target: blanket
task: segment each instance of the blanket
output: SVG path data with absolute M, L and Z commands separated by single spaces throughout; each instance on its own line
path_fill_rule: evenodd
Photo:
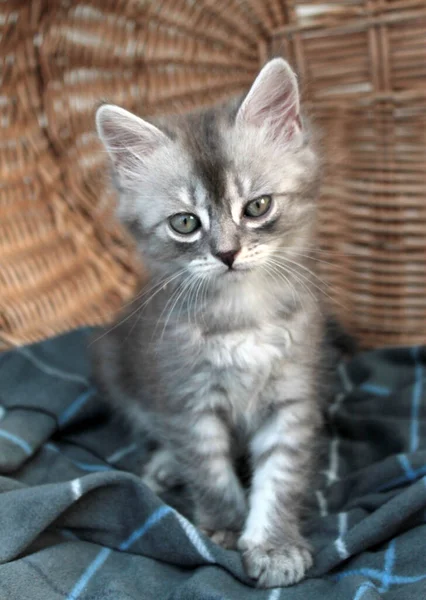
M 315 551 L 315 563 L 304 582 L 286 589 L 257 590 L 244 573 L 239 553 L 221 549 L 201 534 L 181 511 L 162 501 L 143 484 L 139 476 L 146 452 L 143 440 L 132 438 L 125 425 L 110 413 L 91 382 L 87 350 L 89 331 L 84 329 L 29 347 L 19 348 L 0 356 L 0 600 L 164 600 L 321 600 L 426 599 L 426 353 L 424 348 L 386 349 L 358 354 L 352 361 L 339 364 L 339 388 L 329 407 L 325 458 L 311 493 L 312 506 L 306 526 Z

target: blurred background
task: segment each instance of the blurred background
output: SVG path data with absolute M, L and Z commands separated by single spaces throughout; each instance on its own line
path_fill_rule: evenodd
M 27 343 L 82 325 L 109 321 L 134 290 L 143 272 L 128 238 L 113 217 L 114 195 L 107 185 L 105 157 L 94 132 L 94 110 L 105 99 L 145 116 L 184 111 L 246 92 L 260 67 L 270 57 L 280 55 L 288 59 L 299 76 L 306 108 L 321 129 L 326 172 L 321 198 L 318 223 L 321 275 L 328 283 L 327 293 L 339 318 L 349 331 L 359 337 L 362 346 L 419 344 L 426 341 L 426 2 L 422 0 L 354 0 L 334 2 L 300 2 L 293 0 L 4 0 L 0 2 L 0 338 L 4 346 Z

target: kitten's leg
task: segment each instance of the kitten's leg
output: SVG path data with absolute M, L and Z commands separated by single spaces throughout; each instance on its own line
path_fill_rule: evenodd
M 161 447 L 158 449 L 154 450 L 148 462 L 144 467 L 142 474 L 142 479 L 147 486 L 153 491 L 158 494 L 171 489 L 177 486 L 183 482 L 176 459 L 171 450 L 167 448 Z
M 308 483 L 308 471 L 311 464 L 313 439 L 319 418 L 312 406 L 305 402 L 288 401 L 277 410 L 254 436 L 251 443 L 251 452 L 254 471 L 249 501 L 250 505 L 248 518 L 238 545 L 243 554 L 243 559 L 249 576 L 257 580 L 258 586 L 269 587 L 290 585 L 301 580 L 312 563 L 311 549 L 300 533 L 299 515 L 301 502 Z
M 210 412 L 200 415 L 196 422 L 191 428 L 189 441 L 185 440 L 185 445 L 180 444 L 180 455 L 186 468 L 184 476 L 185 480 L 189 482 L 194 499 L 195 507 L 195 523 L 216 542 L 228 548 L 235 547 L 246 517 L 246 500 L 244 491 L 234 469 L 231 458 L 231 443 L 229 431 L 222 419 Z

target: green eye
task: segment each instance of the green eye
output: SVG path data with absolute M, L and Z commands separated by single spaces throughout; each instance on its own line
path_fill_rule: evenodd
M 190 213 L 178 213 L 171 217 L 169 220 L 170 225 L 174 231 L 184 235 L 192 233 L 201 227 L 201 223 L 198 217 Z
M 249 202 L 245 207 L 244 211 L 244 215 L 251 218 L 257 218 L 262 216 L 266 214 L 269 210 L 271 206 L 272 202 L 272 197 L 269 195 L 264 195 Z

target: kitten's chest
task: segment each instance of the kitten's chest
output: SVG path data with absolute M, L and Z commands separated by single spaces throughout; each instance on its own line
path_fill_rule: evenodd
M 261 411 L 262 403 L 262 394 L 272 377 L 281 371 L 292 346 L 291 339 L 287 329 L 282 324 L 276 326 L 266 323 L 257 327 L 244 328 L 225 331 L 208 331 L 182 324 L 174 328 L 174 352 L 170 353 L 171 346 L 167 345 L 168 353 L 167 367 L 163 371 L 169 384 L 170 399 L 180 411 L 183 404 L 191 411 L 202 412 L 207 408 L 227 413 L 234 424 L 254 422 Z
M 213 369 L 245 371 L 254 375 L 269 371 L 271 367 L 285 355 L 289 344 L 288 335 L 285 329 L 279 331 L 269 327 L 244 330 L 239 330 L 231 332 L 204 336 L 202 348 L 203 359 L 210 363 Z
M 256 330 L 236 331 L 220 335 L 208 336 L 203 345 L 203 361 L 206 371 L 206 379 L 211 392 L 206 394 L 209 399 L 210 407 L 226 411 L 231 414 L 233 422 L 252 420 L 259 411 L 260 407 L 259 401 L 271 375 L 282 363 L 287 351 L 288 342 L 285 331 L 274 331 L 260 328 Z

